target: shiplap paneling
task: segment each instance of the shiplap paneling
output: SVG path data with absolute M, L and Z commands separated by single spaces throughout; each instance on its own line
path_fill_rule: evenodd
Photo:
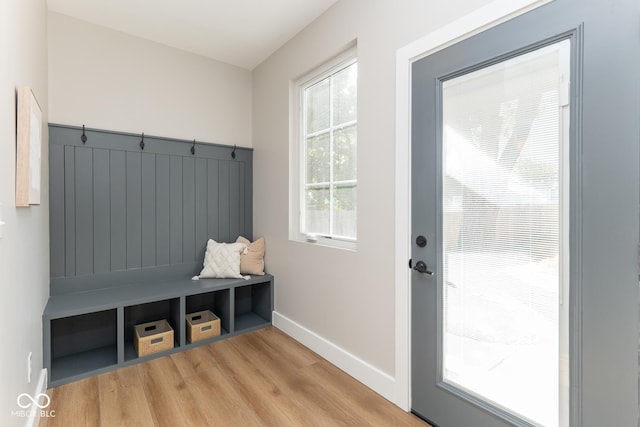
M 196 236 L 195 229 L 196 225 L 195 206 L 195 159 L 192 157 L 183 157 L 183 187 L 182 191 L 183 199 L 183 231 L 182 235 L 183 239 L 183 262 L 195 262 L 196 244 Z
M 126 152 L 122 151 L 110 150 L 110 216 L 111 222 L 110 236 L 111 256 L 111 271 L 126 270 L 126 244 L 127 240 L 126 236 L 127 232 L 126 213 Z
M 64 181 L 61 186 L 65 191 L 60 201 L 62 205 L 63 213 L 65 220 L 65 237 L 62 246 L 65 257 L 65 276 L 76 276 L 75 261 L 76 246 L 75 235 L 76 230 L 75 211 L 75 147 L 64 147 Z
M 126 157 L 126 235 L 127 245 L 126 256 L 128 269 L 141 267 L 142 251 L 142 195 L 143 191 L 142 186 L 142 172 L 141 153 L 127 152 Z
M 221 241 L 218 228 L 219 218 L 218 204 L 219 202 L 219 164 L 218 160 L 208 160 L 208 167 L 207 174 L 208 178 L 207 183 L 207 189 L 208 195 L 207 199 L 208 207 L 207 211 L 208 219 L 208 230 L 207 235 L 211 238 L 217 241 Z
M 157 186 L 156 171 L 156 154 L 143 153 L 142 156 L 141 207 L 142 208 L 141 215 L 144 219 L 141 223 L 142 234 L 141 235 L 142 267 L 150 267 L 156 265 L 157 253 L 156 239 L 157 229 L 157 203 L 156 198 L 157 194 L 156 190 Z
M 156 237 L 156 265 L 165 265 L 170 264 L 170 206 L 171 206 L 169 189 L 170 183 L 170 177 L 169 173 L 170 167 L 170 157 L 167 155 L 156 155 L 156 218 L 157 222 Z
M 230 241 L 230 220 L 229 216 L 230 203 L 229 198 L 230 188 L 229 161 L 219 161 L 218 168 L 218 236 L 220 241 Z
M 187 141 L 145 136 L 145 150 L 139 148 L 139 136 L 123 133 L 86 129 L 87 141 L 84 145 L 80 140 L 81 128 L 50 124 L 50 174 L 51 278 L 73 277 L 167 265 L 201 263 L 207 239 L 212 238 L 218 241 L 234 241 L 239 234 L 252 238 L 251 192 L 252 188 L 252 149 L 237 148 L 235 160 L 230 157 L 232 147 L 212 144 L 197 144 L 195 155 L 191 155 Z
M 108 150 L 100 149 L 93 149 L 93 244 L 94 248 L 93 253 L 93 273 L 104 273 L 110 271 L 111 267 L 110 232 L 111 228 L 110 213 L 110 155 Z
M 75 151 L 75 208 L 76 248 L 80 248 L 83 250 L 76 250 L 76 275 L 82 276 L 93 273 L 93 207 L 93 187 L 92 183 L 93 169 L 93 150 L 85 147 L 78 147 Z
M 66 269 L 65 260 L 65 218 L 63 209 L 50 209 L 50 271 L 52 277 L 58 277 L 65 276 Z M 64 161 L 65 157 L 64 152 L 64 147 L 60 145 L 51 145 L 49 150 L 50 160 L 50 182 L 64 183 L 65 176 Z M 64 203 L 64 185 L 58 185 L 56 186 L 50 186 L 49 195 L 51 204 L 55 204 L 62 207 Z
M 208 235 L 207 231 L 208 215 L 207 210 L 208 206 L 207 202 L 208 188 L 207 159 L 199 158 L 195 160 L 195 236 L 199 236 Z M 195 252 L 196 261 L 204 258 L 205 246 L 198 243 L 198 239 L 196 239 Z
M 242 199 L 242 195 L 240 191 L 240 170 L 239 163 L 235 162 L 229 162 L 229 204 L 228 208 L 229 216 L 229 238 L 234 238 L 240 235 L 240 200 Z M 232 215 L 231 212 L 238 212 L 238 215 Z
M 170 260 L 171 264 L 177 264 L 182 262 L 183 258 L 183 230 L 184 226 L 183 221 L 183 187 L 182 158 L 178 156 L 170 156 L 170 170 L 169 172 L 170 178 Z

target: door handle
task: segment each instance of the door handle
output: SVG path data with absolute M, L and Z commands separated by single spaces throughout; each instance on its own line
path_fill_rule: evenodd
M 423 261 L 418 261 L 414 267 L 412 268 L 416 271 L 420 273 L 426 274 L 431 276 L 435 274 L 432 271 L 428 270 L 428 268 L 425 262 Z

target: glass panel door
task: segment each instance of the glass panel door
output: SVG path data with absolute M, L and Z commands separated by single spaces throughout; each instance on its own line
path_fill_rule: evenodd
M 568 289 L 568 185 L 568 87 L 570 42 L 566 40 L 442 82 L 442 151 L 443 155 L 442 200 L 443 279 L 441 377 L 444 384 L 467 395 L 505 410 L 534 424 L 549 426 L 567 425 L 568 388 L 568 311 L 564 289 Z

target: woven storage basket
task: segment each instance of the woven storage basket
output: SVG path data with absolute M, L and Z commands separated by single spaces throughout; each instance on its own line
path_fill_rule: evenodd
M 209 310 L 207 310 L 188 314 L 186 317 L 187 338 L 190 343 L 201 341 L 210 338 L 215 337 L 220 335 L 220 319 Z
M 174 332 L 169 323 L 165 319 L 157 321 L 141 324 L 135 326 L 134 346 L 139 357 L 141 357 L 171 349 L 174 347 Z

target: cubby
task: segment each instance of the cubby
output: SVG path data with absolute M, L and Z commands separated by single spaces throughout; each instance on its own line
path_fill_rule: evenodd
M 138 358 L 134 346 L 134 326 L 140 324 L 165 319 L 174 330 L 174 348 L 180 346 L 180 327 L 181 322 L 180 309 L 180 298 L 174 298 L 161 301 L 158 301 L 124 307 L 124 360 L 129 361 Z
M 248 280 L 238 279 L 203 279 L 195 281 L 187 277 L 166 279 L 158 282 L 142 281 L 119 287 L 97 289 L 84 292 L 72 292 L 50 296 L 43 315 L 44 364 L 50 373 L 52 387 L 122 367 L 145 361 L 254 330 L 271 324 L 271 313 L 273 309 L 273 275 L 253 276 Z M 174 348 L 139 358 L 133 345 L 134 325 L 166 319 L 174 330 Z M 209 309 L 221 319 L 221 335 L 189 344 L 186 339 L 186 314 Z
M 88 371 L 94 371 L 117 365 L 118 361 L 117 342 L 117 318 L 115 309 L 68 317 L 52 319 L 50 325 L 51 355 L 51 378 L 52 382 L 62 379 L 76 376 Z
M 186 314 L 207 310 L 209 310 L 213 313 L 220 319 L 221 327 L 220 336 L 223 336 L 227 334 L 231 331 L 230 322 L 231 311 L 230 302 L 230 289 L 225 289 L 217 291 L 187 296 L 186 299 Z
M 234 301 L 234 319 L 235 331 L 248 331 L 271 323 L 271 298 L 270 287 L 268 283 L 260 283 L 244 286 L 239 286 L 234 289 L 235 296 Z

